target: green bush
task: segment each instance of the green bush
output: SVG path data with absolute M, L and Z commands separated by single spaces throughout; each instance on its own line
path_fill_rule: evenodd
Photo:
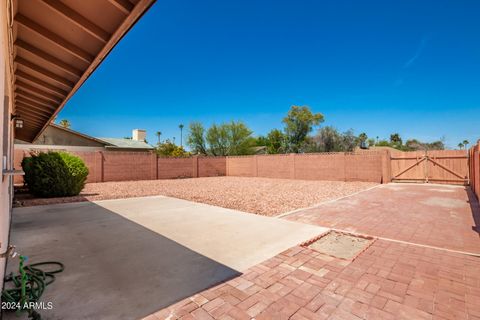
M 74 196 L 79 194 L 84 187 L 86 179 L 89 173 L 88 169 L 81 158 L 65 152 L 42 152 L 38 154 L 34 154 L 30 157 L 23 158 L 22 167 L 25 173 L 24 180 L 30 192 L 36 196 L 45 197 L 51 197 Z

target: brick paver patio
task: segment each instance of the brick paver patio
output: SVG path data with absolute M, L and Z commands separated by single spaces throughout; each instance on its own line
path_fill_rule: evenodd
M 480 319 L 480 258 L 434 249 L 382 240 L 378 240 L 352 262 L 323 255 L 311 249 L 297 246 L 250 269 L 241 276 L 199 293 L 145 318 L 149 320 L 162 319 L 343 319 Z
M 315 208 L 304 210 L 285 217 L 286 219 L 374 236 L 443 248 L 480 254 L 480 210 L 477 201 L 470 190 L 460 186 L 435 185 L 387 184 L 334 202 L 326 203 Z
M 283 218 L 380 237 L 354 260 L 344 260 L 321 254 L 310 248 L 296 246 L 248 270 L 240 276 L 190 297 L 145 318 L 149 320 L 164 319 L 328 319 L 480 319 L 480 256 L 464 252 L 480 253 L 478 201 L 464 187 L 429 185 L 408 185 L 390 184 L 311 209 L 302 210 Z

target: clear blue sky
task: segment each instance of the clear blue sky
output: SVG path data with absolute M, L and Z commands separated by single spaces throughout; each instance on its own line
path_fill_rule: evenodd
M 428 142 L 445 136 L 447 145 L 454 147 L 462 140 L 476 141 L 480 134 L 480 1 L 450 0 L 380 0 L 376 1 L 314 0 L 159 0 L 116 47 L 104 62 L 68 103 L 57 119 L 70 119 L 73 129 L 95 136 L 121 137 L 130 136 L 133 128 L 147 129 L 149 142 L 156 142 L 155 131 L 160 130 L 163 138 L 179 137 L 178 124 L 197 120 L 206 123 L 243 119 L 257 134 L 264 134 L 272 128 L 282 126 L 281 120 L 291 105 L 309 105 L 313 111 L 323 113 L 326 120 L 323 125 L 332 125 L 341 130 L 354 129 L 357 134 L 364 131 L 371 137 L 388 137 L 391 132 L 399 132 L 404 139 L 414 137 Z

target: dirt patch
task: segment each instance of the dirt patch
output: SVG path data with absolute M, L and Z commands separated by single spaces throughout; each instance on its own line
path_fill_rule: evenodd
M 159 195 L 169 196 L 263 215 L 270 216 L 314 205 L 326 201 L 349 195 L 377 185 L 376 183 L 364 182 L 318 181 L 258 178 L 230 177 L 212 177 L 208 178 L 202 178 L 167 180 L 154 180 L 98 183 L 87 184 L 81 194 L 75 197 L 40 199 L 25 195 L 16 195 L 15 206 L 26 206 L 97 200 L 113 199 Z
M 368 247 L 373 241 L 372 239 L 369 239 L 332 231 L 323 236 L 317 240 L 309 244 L 308 247 L 325 254 L 339 258 L 346 259 L 353 259 L 360 253 Z

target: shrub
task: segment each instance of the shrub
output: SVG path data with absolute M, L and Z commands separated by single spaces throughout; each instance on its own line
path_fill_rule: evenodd
M 71 196 L 78 195 L 84 187 L 86 179 L 88 175 L 88 169 L 81 158 L 65 152 L 42 152 L 38 154 L 32 154 L 32 156 L 24 158 L 22 162 L 22 167 L 25 173 L 24 180 L 30 192 L 36 196 L 45 197 L 52 197 Z

